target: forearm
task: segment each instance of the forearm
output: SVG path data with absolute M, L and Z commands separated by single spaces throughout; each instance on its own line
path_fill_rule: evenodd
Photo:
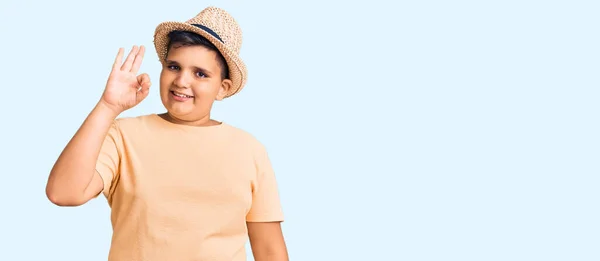
M 287 261 L 289 260 L 287 248 L 283 238 L 279 238 L 273 235 L 269 238 L 257 239 L 256 238 L 251 242 L 252 250 L 255 261 Z
M 254 260 L 257 261 L 289 261 L 287 251 L 281 250 L 276 250 L 272 251 L 256 252 L 254 255 Z
M 119 115 L 101 103 L 98 103 L 69 142 L 57 160 L 51 171 L 46 188 L 46 192 L 49 199 L 54 203 L 60 205 L 79 205 L 90 199 L 90 196 L 86 196 L 85 190 L 92 180 L 95 173 L 95 165 L 99 155 L 101 147 L 109 128 L 114 120 Z M 97 189 L 92 186 L 91 189 Z

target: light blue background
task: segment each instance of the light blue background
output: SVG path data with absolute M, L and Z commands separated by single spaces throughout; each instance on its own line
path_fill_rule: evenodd
M 600 6 L 597 1 L 402 1 L 398 2 L 370 1 L 177 1 L 170 4 L 165 1 L 4 1 L 0 5 L 2 103 L 1 160 L 2 187 L 0 225 L 0 260 L 106 260 L 111 236 L 109 210 L 103 197 L 77 208 L 54 207 L 45 197 L 44 188 L 49 171 L 64 146 L 99 99 L 118 48 L 142 43 L 149 48 L 141 71 L 149 73 L 154 83 L 152 93 L 142 104 L 121 116 L 129 116 L 163 111 L 158 94 L 159 64 L 151 41 L 156 24 L 165 20 L 187 20 L 209 4 L 223 7 L 236 17 L 244 32 L 242 55 L 249 68 L 249 83 L 240 94 L 215 106 L 214 117 L 251 132 L 268 147 L 278 177 L 286 218 L 283 227 L 292 261 L 368 260 L 529 260 L 600 260 L 599 166 L 600 148 L 598 116 Z

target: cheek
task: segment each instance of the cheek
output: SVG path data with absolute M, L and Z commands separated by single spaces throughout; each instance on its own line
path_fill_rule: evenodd
M 169 89 L 171 81 L 168 76 L 167 78 L 164 74 L 165 73 L 161 73 L 159 81 L 159 85 L 161 93 L 164 92 L 165 92 Z
M 220 85 L 216 84 L 212 82 L 205 82 L 207 83 L 202 83 L 197 85 L 194 89 L 195 96 L 202 97 L 202 99 L 213 99 L 217 95 L 219 91 Z
M 169 92 L 169 85 L 163 82 L 160 82 L 160 84 L 159 93 L 162 99 L 166 98 Z

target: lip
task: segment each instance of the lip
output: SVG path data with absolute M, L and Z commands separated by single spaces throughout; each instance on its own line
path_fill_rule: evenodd
M 194 98 L 194 96 L 183 93 L 177 92 L 172 90 L 168 92 L 170 93 L 170 95 L 174 100 L 183 102 Z M 175 93 L 182 95 L 186 95 L 189 97 L 182 97 L 174 94 L 177 94 Z

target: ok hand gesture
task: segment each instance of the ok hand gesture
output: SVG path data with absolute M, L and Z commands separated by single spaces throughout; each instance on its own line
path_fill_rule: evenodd
M 143 59 L 145 50 L 144 46 L 134 46 L 124 62 L 122 62 L 124 49 L 120 48 L 116 57 L 103 94 L 100 100 L 117 114 L 122 112 L 135 106 L 148 96 L 149 90 L 151 84 L 149 76 L 145 73 L 137 76 L 137 74 Z

